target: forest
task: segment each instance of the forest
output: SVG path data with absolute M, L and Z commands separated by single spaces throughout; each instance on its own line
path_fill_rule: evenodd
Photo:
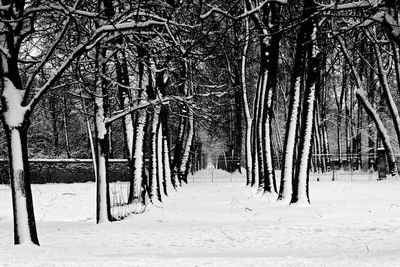
M 32 183 L 46 183 L 47 176 L 57 182 L 78 182 L 81 176 L 96 183 L 96 223 L 119 221 L 132 214 L 143 214 L 149 206 L 162 202 L 168 195 L 179 191 L 188 181 L 189 174 L 211 166 L 233 173 L 240 172 L 246 176 L 246 185 L 256 194 L 262 194 L 284 205 L 309 205 L 309 173 L 326 173 L 334 169 L 369 173 L 377 170 L 378 152 L 382 151 L 388 176 L 397 177 L 400 140 L 400 74 L 399 47 L 400 43 L 399 2 L 386 0 L 242 0 L 238 1 L 188 0 L 131 0 L 2 0 L 0 6 L 1 137 L 0 141 L 1 173 L 0 182 L 11 186 L 15 244 L 39 244 L 31 188 Z M 127 182 L 127 187 L 115 193 L 109 184 L 118 180 Z

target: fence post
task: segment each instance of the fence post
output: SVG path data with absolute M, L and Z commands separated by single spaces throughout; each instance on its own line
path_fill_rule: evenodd
M 386 159 L 385 150 L 383 147 L 379 147 L 378 149 L 377 147 L 377 160 L 378 176 L 378 180 L 386 179 L 386 172 L 387 174 L 386 165 Z

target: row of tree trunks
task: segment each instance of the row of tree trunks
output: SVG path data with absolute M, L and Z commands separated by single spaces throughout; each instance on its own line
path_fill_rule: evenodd
M 251 176 L 251 185 L 257 188 L 257 192 L 272 195 L 276 194 L 276 190 L 272 151 L 272 129 L 271 125 L 273 110 L 273 101 L 275 96 L 277 81 L 280 34 L 279 35 L 280 11 L 281 7 L 279 3 L 271 3 L 264 6 L 262 12 L 262 20 L 255 13 L 250 16 L 255 25 L 258 32 L 260 44 L 260 67 L 255 99 L 253 106 L 252 137 L 252 147 Z M 247 9 L 251 9 L 253 5 L 250 1 L 246 1 Z M 246 68 L 242 66 L 242 76 Z M 250 116 L 245 113 L 247 122 Z M 247 123 L 247 128 L 250 124 L 251 123 Z M 245 57 L 241 60 L 245 61 Z
M 316 7 L 315 1 L 310 0 L 304 1 L 300 27 L 297 39 L 295 58 L 290 91 L 289 116 L 285 136 L 284 150 L 282 162 L 283 167 L 281 177 L 281 182 L 278 200 L 286 204 L 293 203 L 309 204 L 308 187 L 308 179 L 310 152 L 312 133 L 314 122 L 313 116 L 315 95 L 316 71 L 316 59 L 317 48 L 315 44 L 316 32 L 316 26 L 313 17 Z M 309 67 L 306 77 L 305 86 L 302 86 L 307 64 Z M 301 128 L 300 141 L 296 137 L 297 133 Z M 301 104 L 300 94 L 304 94 L 303 104 Z M 305 87 L 305 92 L 300 91 Z M 297 168 L 293 164 L 295 161 Z

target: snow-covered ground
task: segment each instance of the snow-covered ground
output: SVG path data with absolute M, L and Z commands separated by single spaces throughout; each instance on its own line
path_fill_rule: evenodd
M 323 177 L 317 183 L 315 175 L 311 181 L 310 190 L 312 205 L 308 207 L 292 207 L 280 206 L 261 196 L 255 196 L 244 184 L 244 176 L 227 174 L 217 170 L 207 169 L 190 178 L 190 182 L 167 199 L 162 206 L 153 206 L 144 214 L 131 216 L 123 221 L 100 225 L 94 225 L 95 209 L 95 187 L 94 183 L 33 185 L 34 203 L 41 247 L 13 246 L 11 196 L 9 188 L 0 184 L 0 266 L 6 266 L 400 266 L 400 180 L 376 181 L 376 177 L 366 175 L 350 176 L 339 176 L 336 182 L 330 181 L 331 176 Z

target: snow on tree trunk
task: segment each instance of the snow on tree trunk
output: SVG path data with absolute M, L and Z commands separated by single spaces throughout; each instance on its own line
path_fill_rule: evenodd
M 193 111 L 189 109 L 188 116 L 189 116 L 188 123 L 188 132 L 187 139 L 185 145 L 181 163 L 180 168 L 180 175 L 185 183 L 187 183 L 187 179 L 189 167 L 189 162 L 191 149 L 194 135 L 194 118 Z
M 164 106 L 162 106 L 161 112 L 160 117 L 161 115 L 161 123 L 162 137 L 163 147 L 162 151 L 163 155 L 163 177 L 165 185 L 164 188 L 164 193 L 166 194 L 172 192 L 172 189 L 175 188 L 178 182 L 175 179 L 174 181 L 171 172 L 171 161 L 170 157 L 169 140 L 168 117 L 168 107 Z
M 147 120 L 147 109 L 141 109 L 137 111 L 134 138 L 134 147 L 132 165 L 133 176 L 130 185 L 130 192 L 128 201 L 133 204 L 133 213 L 142 213 L 145 208 L 144 201 L 145 203 L 144 194 L 143 182 L 144 172 L 144 153 L 145 131 Z M 146 89 L 149 84 L 149 80 L 147 68 L 149 64 L 145 64 L 144 59 L 147 58 L 147 52 L 145 48 L 138 46 L 138 55 L 141 60 L 139 60 L 139 90 L 136 95 L 139 101 L 137 101 L 137 105 L 143 104 L 141 98 L 147 98 Z
M 158 141 L 159 119 L 160 107 L 155 106 L 153 109 L 152 124 L 151 128 L 150 147 L 150 154 L 149 177 L 149 194 L 150 198 L 153 203 L 157 200 L 161 201 L 161 197 L 159 193 L 160 191 L 159 176 L 163 174 L 159 172 L 159 166 L 162 162 L 158 161 Z
M 397 176 L 398 174 L 395 155 L 391 144 L 390 137 L 379 115 L 369 102 L 367 95 L 365 91 L 359 88 L 356 92 L 356 96 L 363 106 L 367 113 L 372 119 L 374 122 L 378 132 L 380 135 L 387 155 L 389 172 L 393 176 Z
M 292 190 L 293 168 L 294 170 L 293 162 L 296 148 L 298 144 L 297 139 L 299 121 L 300 101 L 300 96 L 302 85 L 302 76 L 303 78 L 307 57 L 307 52 L 310 48 L 313 29 L 313 16 L 315 11 L 316 5 L 313 0 L 305 0 L 302 13 L 302 22 L 298 33 L 293 71 L 290 91 L 289 116 L 286 128 L 284 148 L 283 159 L 283 168 L 281 176 L 281 183 L 278 200 L 288 205 L 292 198 Z
M 158 172 L 158 177 L 160 188 L 160 192 L 161 190 L 164 195 L 168 196 L 168 192 L 171 188 L 171 182 L 170 177 L 167 177 L 165 172 L 164 171 L 166 167 L 163 165 L 165 164 L 164 159 L 164 147 L 163 149 L 164 143 L 162 131 L 162 123 L 160 118 L 159 128 L 158 126 L 157 135 L 157 152 Z M 161 196 L 161 191 L 160 194 Z
M 175 187 L 181 184 L 180 172 L 180 168 L 182 160 L 182 153 L 184 137 L 186 119 L 182 116 L 179 119 L 178 133 L 175 144 L 173 160 L 172 165 L 172 180 L 175 181 Z M 182 115 L 185 115 L 186 113 L 184 110 L 185 114 Z
M 251 175 L 252 173 L 251 185 L 257 192 L 258 190 L 260 177 L 259 176 L 259 164 L 260 166 L 259 160 L 257 156 L 257 117 L 259 106 L 260 91 L 256 89 L 256 93 L 253 104 L 253 114 L 251 134 L 251 139 L 252 149 L 251 148 L 252 155 L 251 153 L 252 158 Z M 260 85 L 261 81 L 261 76 L 259 76 L 258 80 L 257 89 Z
M 256 155 L 258 163 L 259 181 L 258 188 L 258 192 L 263 193 L 264 189 L 264 181 L 266 177 L 264 160 L 265 146 L 264 141 L 265 135 L 264 120 L 263 122 L 264 114 L 264 109 L 266 94 L 266 90 L 268 75 L 268 69 L 264 66 L 262 66 L 260 72 L 261 78 L 260 87 L 257 88 L 260 90 L 260 98 L 258 103 L 259 107 L 257 116 L 256 129 Z M 266 53 L 266 50 L 261 49 L 264 51 L 261 53 Z
M 139 205 L 143 203 L 142 194 L 143 190 L 142 185 L 143 174 L 144 162 L 144 157 L 143 153 L 144 149 L 144 130 L 146 122 L 146 110 L 139 110 L 137 116 L 136 126 L 135 131 L 135 148 L 133 156 L 133 182 L 131 182 L 131 188 L 130 193 L 131 191 L 130 202 Z
M 290 102 L 289 113 L 289 119 L 286 128 L 283 159 L 280 188 L 278 200 L 288 204 L 290 203 L 292 195 L 292 188 L 293 166 L 294 148 L 295 150 L 297 127 L 297 123 L 298 109 L 300 102 L 300 83 L 301 77 L 296 77 L 293 89 L 293 94 Z
M 310 161 L 311 147 L 314 124 L 315 91 L 318 78 L 318 71 L 319 51 L 316 43 L 317 33 L 317 28 L 315 24 L 313 26 L 313 31 L 310 37 L 309 48 L 307 52 L 307 60 L 308 64 L 307 77 L 305 92 L 305 96 L 302 109 L 302 124 L 299 145 L 299 159 L 297 164 L 295 176 L 293 180 L 293 191 L 291 200 L 291 204 L 295 204 L 305 205 L 309 204 L 309 175 Z
M 265 63 L 269 71 L 268 79 L 266 82 L 265 95 L 265 102 L 262 120 L 264 127 L 264 135 L 263 139 L 264 153 L 264 172 L 265 176 L 264 181 L 264 193 L 268 193 L 274 198 L 276 198 L 276 188 L 275 173 L 273 164 L 272 137 L 272 128 L 273 100 L 275 97 L 279 64 L 279 56 L 280 36 L 279 32 L 280 16 L 280 4 L 275 3 L 270 5 L 271 14 L 269 19 L 272 35 L 265 53 Z
M 97 97 L 96 100 L 95 122 L 96 136 L 96 156 L 97 178 L 96 182 L 97 186 L 97 196 L 96 223 L 102 223 L 110 221 L 111 217 L 110 208 L 109 183 L 108 182 L 108 144 L 107 132 L 104 120 L 104 114 L 102 114 L 102 108 L 101 106 L 103 101 L 101 97 Z
M 24 91 L 16 88 L 11 80 L 3 76 L 3 91 L 2 98 L 3 114 L 2 118 L 7 140 L 10 172 L 10 177 L 13 207 L 14 229 L 14 244 L 34 244 L 39 245 L 34 214 L 33 204 L 28 166 L 27 143 L 27 130 L 29 122 L 25 117 L 28 108 L 22 106 Z
M 102 84 L 97 82 L 97 95 L 95 98 L 95 121 L 96 143 L 96 156 L 97 178 L 96 182 L 97 186 L 96 223 L 102 223 L 107 222 L 111 220 L 110 199 L 109 191 L 108 170 L 108 151 L 109 147 L 108 134 L 107 127 L 105 123 L 105 115 L 106 105 L 103 95 L 105 93 L 102 89 Z
M 298 165 L 298 170 L 296 173 L 293 183 L 293 192 L 291 202 L 291 204 L 297 203 L 300 204 L 305 204 L 309 203 L 308 186 L 308 180 L 309 164 L 311 149 L 311 145 L 313 126 L 313 122 L 315 95 L 315 83 L 309 87 L 311 88 L 306 91 L 306 98 L 305 113 L 303 124 L 302 132 L 299 146 L 299 155 L 300 157 Z
M 274 195 L 276 194 L 276 189 L 274 173 L 272 150 L 271 141 L 272 143 L 271 136 L 271 123 L 270 116 L 267 116 L 264 126 L 265 130 L 265 136 L 264 140 L 265 146 L 265 174 L 264 189 L 264 193 L 268 193 Z

